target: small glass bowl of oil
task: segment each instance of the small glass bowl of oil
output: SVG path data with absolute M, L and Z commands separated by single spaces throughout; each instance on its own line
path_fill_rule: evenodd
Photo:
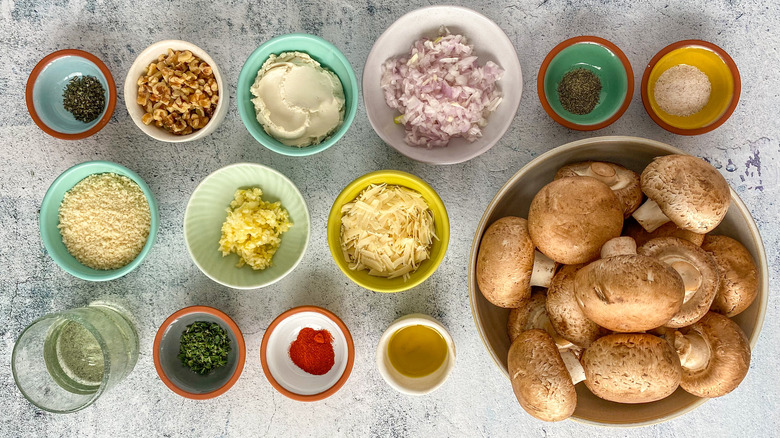
M 413 395 L 422 395 L 432 392 L 444 383 L 453 369 L 456 356 L 454 342 L 445 327 L 432 317 L 422 314 L 411 314 L 399 318 L 389 326 L 380 339 L 377 351 L 377 366 L 381 375 L 390 386 L 402 393 Z

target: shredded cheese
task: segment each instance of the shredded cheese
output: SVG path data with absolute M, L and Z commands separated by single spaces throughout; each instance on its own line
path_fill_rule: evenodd
M 262 270 L 272 265 L 272 257 L 281 245 L 281 234 L 288 231 L 293 224 L 289 220 L 289 215 L 279 202 L 270 203 L 262 200 L 262 190 L 256 187 L 249 189 L 235 191 L 234 199 L 226 210 L 228 214 L 223 224 L 219 250 L 226 256 L 231 253 L 236 253 L 239 257 L 238 268 L 247 264 L 255 270 Z
M 405 187 L 381 184 L 371 184 L 351 202 L 342 207 L 341 248 L 351 270 L 367 270 L 370 275 L 389 278 L 403 277 L 406 281 L 422 262 L 430 258 L 430 250 L 434 239 L 438 239 L 435 233 L 433 214 L 420 193 Z

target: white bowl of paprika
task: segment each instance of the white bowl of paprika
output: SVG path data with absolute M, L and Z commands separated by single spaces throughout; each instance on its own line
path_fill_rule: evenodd
M 261 364 L 267 379 L 276 390 L 293 400 L 309 402 L 321 400 L 334 394 L 342 387 L 349 377 L 354 363 L 354 345 L 350 332 L 340 318 L 328 310 L 314 306 L 302 306 L 288 310 L 280 315 L 271 323 L 264 336 L 261 345 Z

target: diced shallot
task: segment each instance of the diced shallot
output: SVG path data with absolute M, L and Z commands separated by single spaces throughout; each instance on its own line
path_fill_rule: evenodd
M 488 115 L 497 108 L 503 98 L 495 83 L 502 78 L 504 70 L 490 60 L 482 67 L 477 62 L 477 57 L 464 36 L 447 34 L 434 40 L 423 38 L 413 44 L 410 56 L 390 59 L 383 64 L 381 82 L 387 105 L 403 114 L 395 120 L 406 128 L 405 141 L 410 145 L 430 148 L 447 146 L 452 137 L 463 137 L 471 143 L 482 136 L 482 128 L 486 125 Z

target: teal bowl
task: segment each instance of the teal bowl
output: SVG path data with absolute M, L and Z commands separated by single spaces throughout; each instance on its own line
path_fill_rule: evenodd
M 310 215 L 303 196 L 293 182 L 279 172 L 269 167 L 253 163 L 237 163 L 219 169 L 206 177 L 195 189 L 188 202 L 184 217 L 184 235 L 187 248 L 194 263 L 207 276 L 217 283 L 236 289 L 253 289 L 263 287 L 279 281 L 293 270 L 301 261 L 307 248 L 310 235 Z M 288 211 L 290 221 L 294 224 L 288 231 L 282 234 L 280 247 L 274 255 L 270 266 L 263 270 L 255 270 L 247 265 L 238 268 L 239 256 L 233 253 L 224 257 L 219 249 L 222 226 L 227 216 L 227 210 L 237 189 L 245 189 L 258 186 L 263 192 L 262 199 L 268 202 L 280 202 L 282 207 Z
M 155 199 L 151 190 L 142 178 L 131 170 L 116 163 L 105 161 L 89 161 L 74 166 L 62 173 L 50 186 L 43 199 L 40 211 L 39 222 L 41 238 L 45 248 L 54 261 L 64 270 L 74 276 L 88 281 L 106 281 L 122 277 L 136 268 L 146 257 L 154 244 L 159 226 L 159 210 Z M 149 235 L 143 248 L 136 258 L 128 264 L 120 268 L 111 270 L 96 270 L 82 264 L 69 253 L 64 244 L 58 228 L 59 220 L 59 207 L 63 200 L 65 194 L 79 182 L 90 175 L 110 172 L 127 177 L 134 181 L 142 190 L 149 204 L 151 218 Z
M 257 141 L 270 150 L 288 156 L 307 156 L 326 150 L 338 141 L 347 131 L 354 120 L 358 104 L 358 88 L 356 76 L 348 60 L 334 45 L 317 36 L 299 33 L 278 36 L 264 43 L 253 52 L 244 64 L 240 73 L 236 93 L 240 116 L 247 129 Z M 319 144 L 305 147 L 298 147 L 285 145 L 266 133 L 262 126 L 257 120 L 250 89 L 256 78 L 257 73 L 271 54 L 279 53 L 297 51 L 306 53 L 323 66 L 336 74 L 342 84 L 346 100 L 344 121 L 338 130 Z
M 586 131 L 604 128 L 620 118 L 630 104 L 633 95 L 634 81 L 632 68 L 624 53 L 614 44 L 602 38 L 590 36 L 582 36 L 569 39 L 557 45 L 547 56 L 541 65 L 537 81 L 538 94 L 542 105 L 550 117 L 560 124 L 571 129 Z M 600 79 L 602 87 L 598 103 L 590 113 L 582 115 L 574 114 L 565 110 L 560 102 L 557 90 L 558 85 L 565 74 L 577 68 L 584 68 L 594 73 Z
M 80 50 L 68 49 L 55 52 L 45 57 L 35 66 L 30 75 L 26 87 L 26 104 L 33 121 L 46 133 L 56 138 L 68 140 L 76 140 L 88 137 L 99 131 L 109 122 L 116 105 L 116 87 L 112 76 L 105 64 L 92 54 Z M 105 91 L 106 106 L 101 115 L 91 122 L 87 123 L 75 119 L 73 115 L 65 109 L 63 101 L 63 91 L 71 79 L 79 76 L 92 76 L 98 79 Z

